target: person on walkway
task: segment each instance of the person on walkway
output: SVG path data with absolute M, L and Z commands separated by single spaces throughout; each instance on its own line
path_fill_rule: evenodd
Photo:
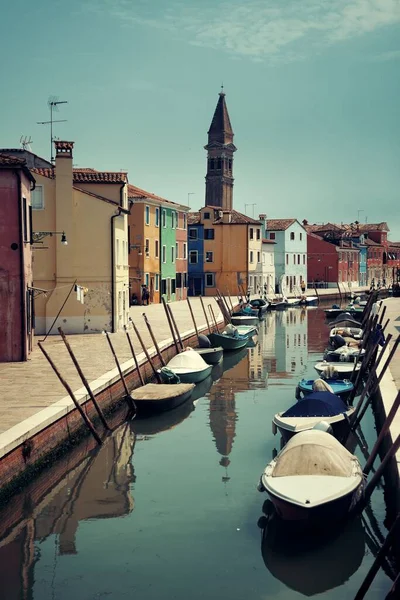
M 302 294 L 304 294 L 306 289 L 305 281 L 302 278 L 301 283 L 301 288 Z
M 142 286 L 142 304 L 145 305 L 149 305 L 149 298 L 150 296 L 149 291 L 146 285 L 144 283 Z

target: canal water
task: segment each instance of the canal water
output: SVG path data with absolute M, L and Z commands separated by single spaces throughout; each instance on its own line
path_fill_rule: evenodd
M 315 376 L 313 365 L 326 346 L 328 333 L 322 309 L 307 308 L 268 314 L 252 347 L 225 356 L 223 363 L 214 368 L 211 379 L 197 387 L 195 407 L 190 403 L 159 417 L 120 424 L 99 451 L 89 439 L 84 441 L 13 498 L 0 514 L 0 600 L 18 600 L 173 599 L 288 600 L 314 596 L 328 600 L 353 599 L 387 532 L 383 488 L 377 489 L 365 514 L 333 534 L 322 532 L 318 540 L 294 538 L 276 529 L 261 531 L 265 495 L 255 490 L 260 474 L 275 450 L 280 449 L 280 439 L 272 434 L 271 421 L 273 414 L 293 405 L 295 384 L 304 376 Z M 390 587 L 394 568 L 388 561 L 378 574 L 368 594 L 368 600 L 383 600 Z M 366 448 L 370 449 L 376 435 L 373 414 L 369 411 L 364 421 L 355 452 L 364 465 Z M 116 422 L 122 415 L 113 415 Z

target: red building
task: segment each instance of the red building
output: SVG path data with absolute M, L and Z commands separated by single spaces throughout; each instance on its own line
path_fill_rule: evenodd
M 354 246 L 352 242 L 340 240 L 335 242 L 326 240 L 310 231 L 307 235 L 308 277 L 308 282 L 312 284 L 319 284 L 323 287 L 336 287 L 337 283 L 358 284 L 359 276 L 359 250 Z
M 35 180 L 26 165 L 26 160 L 0 153 L 0 321 L 1 325 L 0 346 L 0 362 L 26 361 L 32 348 L 33 336 L 33 308 L 31 230 L 31 213 L 30 194 L 35 186 Z

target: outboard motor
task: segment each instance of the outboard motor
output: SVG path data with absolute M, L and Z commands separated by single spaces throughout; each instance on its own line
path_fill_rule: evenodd
M 346 345 L 346 341 L 342 335 L 336 334 L 333 338 L 331 342 L 332 346 L 336 349 L 340 348 Z
M 198 337 L 198 341 L 200 349 L 201 348 L 209 348 L 211 347 L 211 343 L 209 339 L 205 335 L 201 334 Z
M 315 425 L 314 425 L 312 429 L 322 431 L 330 434 L 333 435 L 333 430 L 329 423 L 328 423 L 325 421 L 320 421 L 320 422 Z

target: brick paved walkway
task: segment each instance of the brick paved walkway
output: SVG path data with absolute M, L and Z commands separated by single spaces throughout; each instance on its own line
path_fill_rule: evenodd
M 24 363 L 0 363 L 0 434 L 63 398 L 67 395 L 36 343 L 44 336 L 39 336 L 35 341 L 35 347 L 29 360 Z M 72 335 L 67 337 L 89 382 L 94 381 L 116 367 L 105 336 L 100 334 Z M 172 338 L 162 305 L 156 305 L 131 307 L 130 314 L 148 348 L 153 345 L 142 316 L 143 311 L 147 316 L 159 343 Z M 81 389 L 82 383 L 60 337 L 57 332 L 57 336 L 48 336 L 44 346 L 73 390 Z M 170 304 L 181 334 L 194 328 L 186 300 Z M 124 331 L 110 335 L 120 362 L 123 363 L 132 359 L 130 350 Z M 197 324 L 200 329 L 206 325 L 199 298 L 194 298 L 191 302 Z M 141 355 L 142 351 L 133 330 L 129 330 L 136 352 Z M 215 316 L 220 314 L 219 309 L 214 299 L 205 298 L 205 305 L 212 304 Z M 237 298 L 231 300 L 237 303 Z

